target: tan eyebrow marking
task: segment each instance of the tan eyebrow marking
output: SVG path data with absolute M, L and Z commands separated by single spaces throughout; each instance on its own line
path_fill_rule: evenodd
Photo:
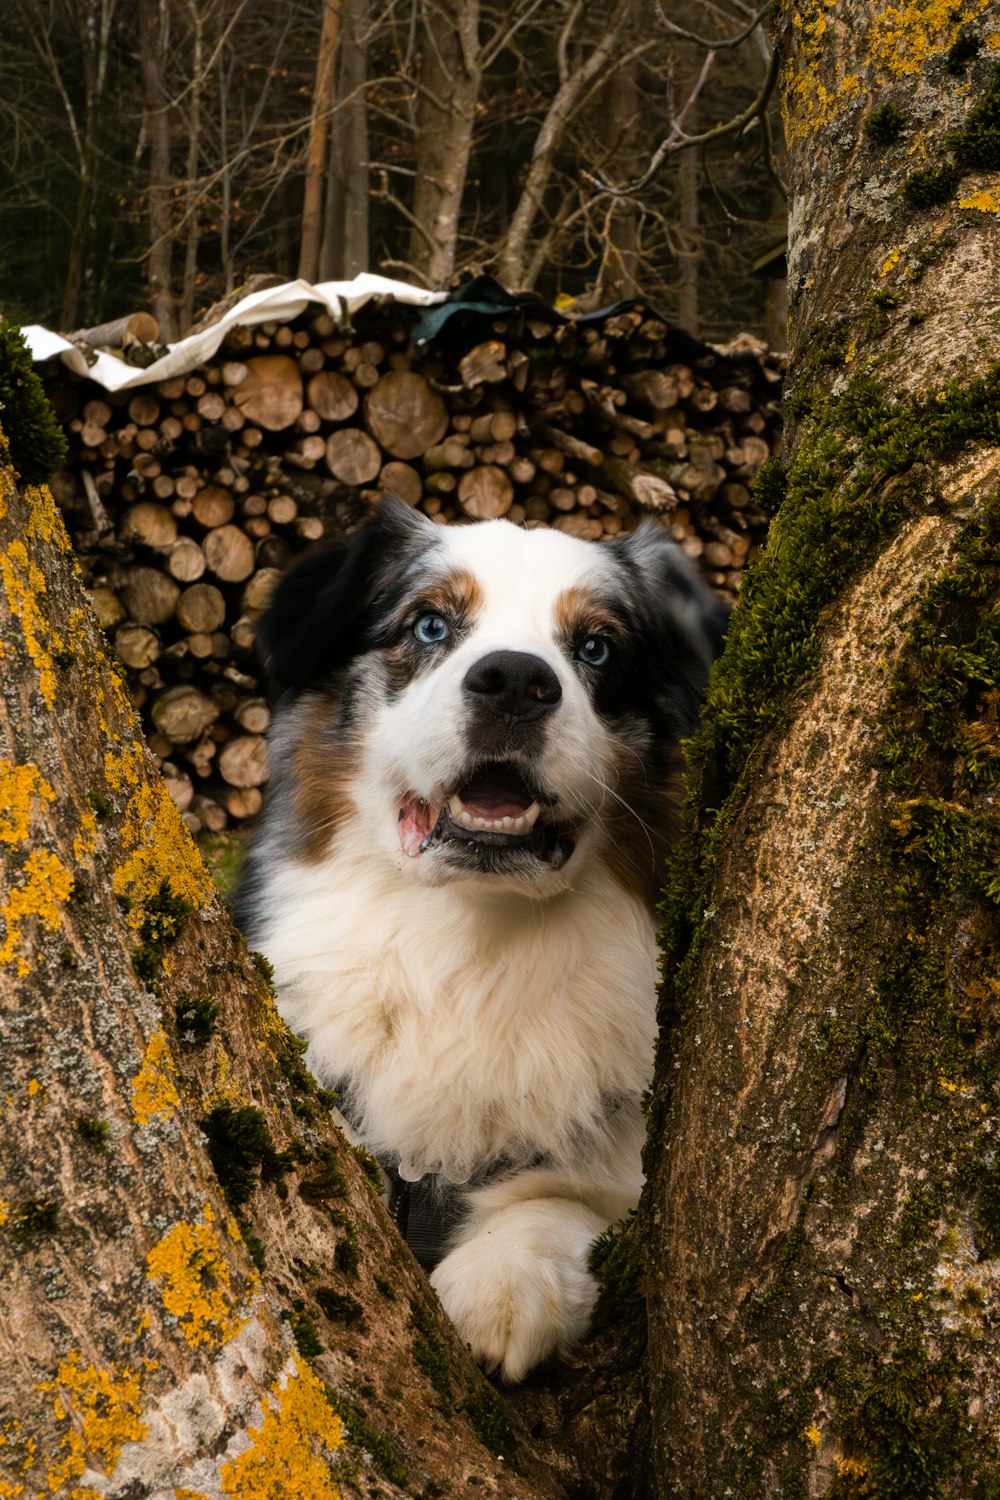
M 465 569 L 457 569 L 434 584 L 421 591 L 411 607 L 439 613 L 445 616 L 470 621 L 481 611 L 484 602 L 482 589 L 477 579 Z
M 621 622 L 598 593 L 577 585 L 564 590 L 557 596 L 554 605 L 554 616 L 556 636 L 566 646 L 572 645 L 583 636 L 594 633 L 605 634 L 619 641 L 623 639 L 624 634 Z

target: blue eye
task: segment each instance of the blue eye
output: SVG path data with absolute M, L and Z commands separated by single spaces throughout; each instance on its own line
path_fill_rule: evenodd
M 604 636 L 595 635 L 586 638 L 578 647 L 575 654 L 578 659 L 590 666 L 597 667 L 605 666 L 611 658 L 611 644 Z
M 451 631 L 447 621 L 438 613 L 429 613 L 420 617 L 413 626 L 413 634 L 418 642 L 429 645 L 441 643 L 450 637 Z

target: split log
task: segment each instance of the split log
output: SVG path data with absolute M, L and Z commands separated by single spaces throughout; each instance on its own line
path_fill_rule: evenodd
M 141 625 L 161 625 L 170 619 L 174 612 L 181 591 L 177 583 L 167 575 L 157 569 L 145 566 L 131 569 L 120 590 L 120 595 L 131 620 Z
M 357 428 L 342 428 L 330 435 L 326 445 L 326 464 L 331 474 L 343 483 L 355 486 L 365 484 L 376 478 L 382 466 L 382 456 L 377 445 L 369 435 Z
M 225 781 L 231 786 L 242 789 L 265 785 L 268 778 L 267 744 L 260 734 L 248 734 L 229 740 L 219 758 L 219 771 Z
M 163 506 L 150 502 L 136 502 L 124 512 L 119 532 L 123 541 L 153 548 L 167 548 L 177 540 L 177 523 L 170 510 Z
M 367 425 L 383 449 L 395 458 L 405 460 L 417 457 L 443 437 L 448 425 L 448 411 L 442 398 L 434 391 L 425 377 L 412 370 L 395 370 L 381 377 L 369 392 L 365 402 L 365 417 Z
M 495 466 L 484 465 L 472 468 L 464 474 L 458 485 L 458 497 L 464 511 L 477 519 L 498 518 L 507 514 L 513 502 L 514 493 L 512 483 L 504 470 Z
M 156 318 L 145 312 L 139 312 L 87 329 L 81 329 L 65 335 L 69 342 L 92 349 L 120 349 L 131 343 L 154 344 L 160 337 L 160 325 Z
M 223 525 L 206 534 L 203 546 L 208 567 L 217 577 L 226 582 L 241 582 L 253 572 L 255 563 L 253 543 L 243 530 L 234 525 Z
M 245 418 L 256 426 L 271 431 L 283 430 L 294 423 L 303 408 L 303 391 L 301 375 L 295 360 L 286 355 L 265 355 L 247 360 L 247 377 L 233 393 L 232 399 Z
M 190 634 L 205 633 L 211 634 L 224 623 L 226 610 L 225 600 L 219 588 L 209 584 L 195 583 L 183 591 L 176 603 L 176 617 L 182 628 Z
M 359 404 L 359 397 L 355 386 L 344 376 L 329 370 L 321 370 L 308 381 L 307 392 L 309 407 L 323 420 L 335 422 L 345 421 L 353 415 Z
M 167 690 L 152 703 L 151 717 L 158 730 L 174 744 L 185 745 L 196 739 L 210 725 L 218 718 L 219 710 L 214 701 L 190 684 L 182 684 Z

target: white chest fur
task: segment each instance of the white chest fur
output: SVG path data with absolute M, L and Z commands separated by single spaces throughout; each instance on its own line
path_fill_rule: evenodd
M 577 888 L 545 901 L 510 894 L 493 896 L 457 885 L 426 887 L 405 880 L 344 829 L 335 851 L 317 865 L 287 863 L 271 874 L 268 904 L 254 938 L 274 964 L 280 1009 L 291 1027 L 309 1039 L 308 1063 L 324 1082 L 346 1085 L 352 1114 L 371 1149 L 399 1155 L 404 1177 L 439 1171 L 457 1183 L 494 1158 L 526 1160 L 543 1153 L 557 1166 L 597 1166 L 620 1132 L 608 1113 L 620 1107 L 632 1120 L 652 1070 L 656 963 L 655 937 L 649 912 L 599 867 L 588 871 Z

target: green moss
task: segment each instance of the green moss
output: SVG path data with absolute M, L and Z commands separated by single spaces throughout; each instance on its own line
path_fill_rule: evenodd
M 101 792 L 92 791 L 86 796 L 89 806 L 99 820 L 103 821 L 112 816 L 113 810 L 112 805 Z
M 299 1193 L 306 1202 L 318 1204 L 332 1198 L 345 1198 L 349 1187 L 340 1167 L 336 1148 L 324 1145 L 317 1148 L 312 1157 L 312 1169 L 309 1176 L 300 1181 Z
M 970 110 L 961 129 L 948 135 L 948 143 L 954 151 L 961 171 L 994 170 L 1000 167 L 1000 63 L 993 67 L 983 98 Z
M 973 1221 L 976 1244 L 980 1254 L 990 1259 L 1000 1258 L 1000 1163 L 995 1163 L 984 1175 L 974 1207 Z
M 385 1182 L 384 1175 L 378 1161 L 361 1145 L 352 1145 L 351 1149 L 367 1180 L 380 1194 L 384 1190 Z
M 396 1301 L 396 1292 L 391 1282 L 385 1278 L 376 1275 L 373 1279 L 377 1289 L 386 1300 L 392 1301 Z
M 133 951 L 132 961 L 135 974 L 148 985 L 152 985 L 161 972 L 164 954 L 179 938 L 194 909 L 191 903 L 173 893 L 168 881 L 164 879 L 156 893 L 149 898 L 143 907 L 143 921 L 139 929 L 140 945 Z
M 12 1208 L 7 1223 L 7 1231 L 13 1241 L 22 1243 L 30 1238 L 56 1234 L 59 1230 L 59 1206 L 52 1198 L 28 1198 Z
M 416 1363 L 424 1372 L 440 1399 L 442 1412 L 450 1413 L 453 1408 L 453 1391 L 447 1352 L 438 1334 L 435 1316 L 427 1306 L 417 1300 L 411 1303 L 411 1325 L 414 1331 L 413 1356 Z
M 289 1324 L 298 1351 L 302 1358 L 311 1363 L 323 1350 L 316 1322 L 309 1313 L 301 1309 L 282 1311 L 281 1318 Z
M 945 56 L 944 63 L 947 72 L 954 75 L 960 75 L 965 72 L 967 65 L 979 54 L 981 43 L 969 27 L 964 27 Z
M 838 1419 L 847 1454 L 862 1467 L 864 1489 L 858 1489 L 855 1476 L 840 1475 L 828 1492 L 829 1500 L 851 1500 L 863 1492 L 884 1500 L 933 1500 L 943 1493 L 943 1485 L 961 1472 L 963 1461 L 972 1457 L 977 1435 L 968 1420 L 966 1404 L 958 1392 L 959 1367 L 953 1358 L 929 1359 L 917 1337 L 903 1341 L 890 1358 L 875 1366 L 864 1356 L 844 1396 Z
M 107 1147 L 110 1132 L 110 1128 L 106 1122 L 94 1116 L 82 1116 L 77 1120 L 76 1125 L 77 1132 L 85 1141 L 97 1151 L 104 1152 Z
M 902 300 L 903 294 L 898 288 L 879 288 L 870 294 L 869 300 L 872 305 L 877 308 L 891 309 L 897 307 Z
M 221 1105 L 212 1110 L 198 1125 L 206 1137 L 207 1149 L 222 1190 L 230 1203 L 237 1206 L 247 1201 L 260 1181 L 276 1181 L 291 1168 L 291 1160 L 288 1154 L 277 1151 L 262 1111 L 252 1106 Z
M 940 1216 L 945 1196 L 943 1186 L 939 1183 L 923 1183 L 917 1185 L 911 1190 L 901 1217 L 899 1235 L 900 1241 L 905 1248 L 923 1244 Z
M 20 329 L 9 322 L 0 319 L 0 422 L 14 466 L 28 483 L 41 483 L 66 462 L 67 448 L 65 436 L 32 365 L 32 358 Z
M 407 1486 L 409 1479 L 408 1469 L 398 1455 L 390 1439 L 375 1430 L 348 1400 L 330 1387 L 326 1385 L 325 1392 L 328 1403 L 340 1418 L 349 1442 L 370 1454 L 375 1469 L 392 1483 L 399 1486 Z
M 502 1401 L 490 1388 L 485 1387 L 463 1398 L 455 1408 L 467 1416 L 479 1440 L 490 1453 L 505 1460 L 514 1472 L 519 1472 L 517 1459 L 518 1445 L 507 1410 Z
M 600 1284 L 600 1294 L 593 1321 L 595 1333 L 612 1327 L 621 1341 L 622 1356 L 626 1363 L 638 1363 L 647 1340 L 645 1300 L 642 1282 L 643 1250 L 633 1211 L 622 1223 L 612 1225 L 591 1243 L 587 1265 Z
M 953 198 L 958 185 L 959 177 L 957 169 L 949 163 L 937 169 L 921 169 L 909 175 L 902 184 L 902 194 L 908 205 L 915 209 L 927 209 L 945 204 Z
M 178 1002 L 175 1008 L 175 1020 L 178 1033 L 181 1041 L 193 1047 L 202 1047 L 210 1040 L 219 1011 L 219 1003 L 208 996 L 194 999 L 185 999 Z
M 261 953 L 255 950 L 251 950 L 249 955 L 252 962 L 272 998 L 275 994 L 274 977 L 274 968 L 270 961 Z
M 887 148 L 899 140 L 906 122 L 906 115 L 891 102 L 886 102 L 870 112 L 864 123 L 864 133 L 874 147 Z
M 237 1223 L 241 1237 L 249 1255 L 258 1272 L 264 1273 L 266 1265 L 266 1249 L 264 1243 L 254 1232 L 245 1220 L 237 1215 Z
M 357 1231 L 352 1222 L 344 1221 L 342 1226 L 344 1231 L 343 1236 L 339 1239 L 334 1251 L 334 1267 L 342 1274 L 349 1276 L 356 1276 L 360 1263 L 360 1255 Z
M 331 1287 L 320 1287 L 315 1290 L 315 1299 L 326 1316 L 332 1321 L 341 1323 L 350 1328 L 362 1329 L 364 1325 L 364 1309 L 356 1299 L 347 1294 L 340 1293 Z
M 779 458 L 771 456 L 761 466 L 754 481 L 752 491 L 754 501 L 769 517 L 773 517 L 784 503 L 787 493 L 787 471 Z

